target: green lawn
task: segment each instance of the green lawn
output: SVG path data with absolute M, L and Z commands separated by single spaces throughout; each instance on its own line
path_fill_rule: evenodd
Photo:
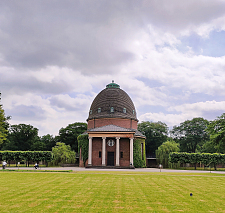
M 33 172 L 29 173 L 21 172 L 0 172 L 1 181 L 0 192 L 0 212 L 190 212 L 194 213 L 203 212 L 225 212 L 225 176 L 207 173 L 202 174 L 160 173 L 145 173 L 123 172 L 86 172 L 68 173 L 59 173 Z M 189 193 L 193 193 L 192 198 Z

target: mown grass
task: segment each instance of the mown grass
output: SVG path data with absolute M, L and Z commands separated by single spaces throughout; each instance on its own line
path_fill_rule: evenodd
M 0 207 L 0 212 L 225 212 L 225 176 L 211 173 L 198 174 L 196 173 L 191 174 L 171 173 L 147 173 L 125 172 L 106 172 L 89 172 L 53 173 L 35 172 L 37 173 L 3 172 L 0 173 L 1 181 L 0 194 L 1 192 Z M 193 192 L 193 196 L 189 195 Z

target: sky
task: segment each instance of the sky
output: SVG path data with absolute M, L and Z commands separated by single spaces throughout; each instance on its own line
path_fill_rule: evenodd
M 202 117 L 208 120 L 213 120 L 225 112 L 225 0 L 191 0 L 187 1 L 175 0 L 116 0 L 112 1 L 104 0 L 53 0 L 43 1 L 23 0 L 19 1 L 15 0 L 8 1 L 4 0 L 0 2 L 0 82 L 1 102 L 6 114 L 11 116 L 10 124 L 29 124 L 39 129 L 39 136 L 47 134 L 57 135 L 61 128 L 75 122 L 86 122 L 90 106 L 96 95 L 114 80 L 130 96 L 134 103 L 139 121 L 165 122 L 170 128 L 185 121 L 198 117 Z

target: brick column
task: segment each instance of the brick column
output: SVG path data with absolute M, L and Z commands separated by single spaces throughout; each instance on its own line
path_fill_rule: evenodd
M 106 151 L 106 137 L 102 137 L 102 166 L 103 166 L 107 165 L 105 163 L 105 159 L 106 155 L 105 157 Z
M 88 165 L 92 165 L 92 137 L 89 137 L 89 145 L 88 158 Z
M 133 138 L 130 138 L 130 163 L 133 167 Z
M 118 137 L 116 137 L 116 166 L 120 166 L 119 161 L 119 149 L 120 151 L 119 146 L 119 142 L 120 138 Z

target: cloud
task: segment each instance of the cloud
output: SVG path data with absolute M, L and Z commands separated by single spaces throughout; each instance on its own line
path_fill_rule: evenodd
M 168 40 L 185 30 L 189 32 L 198 30 L 205 24 L 209 24 L 200 32 L 204 32 L 212 26 L 220 29 L 224 24 L 221 17 L 225 8 L 225 3 L 222 1 L 190 1 L 186 2 L 172 1 L 169 5 L 167 1 L 158 2 L 152 1 L 118 1 L 108 2 L 100 0 L 95 2 L 89 1 L 82 2 L 80 1 L 62 1 L 46 2 L 19 2 L 15 1 L 1 4 L 0 29 L 0 48 L 4 59 L 4 63 L 8 66 L 18 67 L 22 69 L 40 69 L 49 66 L 68 67 L 82 72 L 88 74 L 92 72 L 99 73 L 103 73 L 118 72 L 118 66 L 128 63 L 134 60 L 136 56 L 135 52 L 129 51 L 129 47 L 138 37 L 141 30 L 153 36 L 154 38 L 154 45 L 158 43 L 157 39 L 162 36 Z M 160 36 L 154 34 L 154 30 L 161 31 Z M 204 36 L 204 33 L 198 33 Z
M 218 48 L 210 46 L 203 48 L 202 44 L 195 44 L 192 39 L 194 34 L 201 40 L 212 42 L 218 32 L 222 35 L 225 28 L 225 2 L 220 0 L 210 1 L 190 1 L 182 2 L 178 0 L 169 1 L 129 1 L 106 1 L 102 0 L 92 1 L 48 1 L 44 2 L 34 1 L 12 1 L 0 3 L 0 89 L 2 93 L 2 102 L 7 114 L 13 114 L 11 123 L 30 123 L 40 129 L 40 134 L 56 134 L 60 128 L 77 121 L 83 121 L 87 119 L 89 107 L 94 98 L 113 79 L 132 99 L 138 112 L 139 120 L 151 119 L 155 121 L 161 120 L 171 126 L 192 118 L 196 116 L 203 116 L 209 120 L 223 111 L 225 88 L 225 58 L 222 47 L 219 57 L 213 57 Z M 204 56 L 204 51 L 213 53 Z M 222 43 L 218 39 L 217 46 Z M 185 43 L 185 38 L 190 42 Z
M 42 106 L 32 106 L 34 105 L 27 106 L 23 105 L 20 105 L 16 106 L 10 110 L 7 111 L 8 114 L 14 119 L 19 120 L 23 120 L 30 121 L 45 120 L 43 119 L 47 116 L 46 115 L 44 111 L 41 107 Z
M 141 115 L 139 119 L 141 121 L 152 121 L 154 122 L 161 121 L 165 123 L 171 128 L 176 125 L 178 125 L 186 120 L 190 120 L 196 117 L 202 117 L 209 120 L 213 120 L 224 112 L 225 101 L 218 102 L 216 101 L 208 101 L 204 102 L 200 102 L 191 104 L 185 104 L 172 107 L 168 108 L 166 113 L 162 112 L 154 113 L 146 113 Z

